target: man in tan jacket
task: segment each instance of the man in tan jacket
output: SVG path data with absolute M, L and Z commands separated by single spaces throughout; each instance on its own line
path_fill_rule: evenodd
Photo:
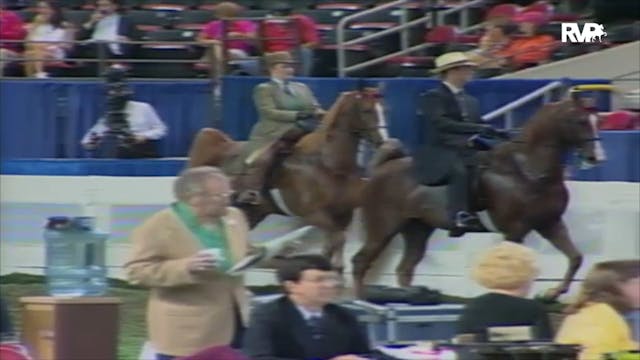
M 133 245 L 130 259 L 125 265 L 129 281 L 133 284 L 149 287 L 150 291 L 147 313 L 148 335 L 159 360 L 166 360 L 191 354 L 210 346 L 227 345 L 238 346 L 243 326 L 246 321 L 247 301 L 241 277 L 228 276 L 225 272 L 248 253 L 248 226 L 242 211 L 228 206 L 231 193 L 229 180 L 219 169 L 211 167 L 194 167 L 184 171 L 175 181 L 174 191 L 177 202 L 153 215 L 134 230 L 131 236 Z

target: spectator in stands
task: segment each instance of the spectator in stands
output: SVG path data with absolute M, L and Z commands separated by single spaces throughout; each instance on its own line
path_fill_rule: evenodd
M 136 39 L 134 24 L 125 16 L 121 12 L 119 0 L 97 0 L 95 11 L 87 22 L 83 24 L 78 36 L 79 40 L 87 40 L 87 44 L 81 47 L 77 56 L 94 58 L 98 56 L 99 52 L 96 46 L 98 42 L 107 42 L 109 45 L 104 48 L 105 52 L 104 54 L 110 58 L 124 58 L 129 56 L 132 48 L 131 45 L 121 44 L 117 42 L 124 42 Z
M 0 76 L 4 75 L 4 67 L 8 64 L 19 58 L 21 44 L 17 43 L 10 43 L 2 42 L 2 40 L 8 40 L 17 41 L 24 40 L 26 33 L 25 25 L 19 15 L 12 11 L 4 9 L 4 7 L 0 5 Z
M 229 180 L 219 168 L 202 166 L 190 168 L 182 172 L 174 182 L 174 194 L 177 201 L 169 207 L 154 214 L 131 233 L 132 248 L 129 260 L 124 266 L 130 283 L 151 288 L 147 316 L 148 333 L 152 344 L 157 353 L 157 360 L 167 360 L 190 355 L 209 347 L 231 345 L 235 347 L 239 346 L 246 316 L 247 301 L 242 279 L 224 273 L 248 254 L 248 225 L 242 211 L 229 206 L 231 191 Z
M 305 76 L 310 76 L 313 68 L 314 50 L 319 45 L 319 35 L 316 24 L 312 18 L 302 14 L 293 14 L 291 4 L 287 1 L 282 1 L 272 4 L 270 11 L 270 15 L 278 17 L 289 17 L 290 20 L 271 19 L 264 21 L 262 29 L 263 45 L 263 51 L 267 53 L 285 51 L 292 53 L 299 49 L 299 56 L 301 63 L 300 75 Z
M 47 60 L 54 60 L 59 61 L 65 58 L 66 52 L 72 47 L 72 43 L 64 42 L 73 40 L 73 32 L 69 24 L 63 22 L 63 18 L 61 6 L 56 1 L 39 1 L 37 4 L 37 14 L 28 26 L 28 32 L 24 55 L 25 59 L 25 75 L 29 77 L 45 78 L 49 76 L 45 71 L 45 65 Z
M 471 51 L 467 54 L 471 60 L 478 64 L 477 74 L 485 74 L 479 77 L 485 77 L 496 76 L 502 72 L 501 65 L 501 53 L 508 47 L 511 42 L 511 36 L 515 31 L 514 25 L 506 21 L 495 20 L 487 23 L 485 33 L 481 38 L 477 49 Z
M 251 131 L 247 145 L 244 149 L 244 169 L 240 170 L 243 175 L 238 177 L 236 184 L 239 194 L 236 201 L 248 205 L 256 205 L 261 203 L 261 190 L 263 186 L 267 171 L 273 163 L 277 155 L 289 151 L 298 140 L 307 133 L 313 131 L 318 124 L 318 120 L 325 112 L 320 106 L 312 91 L 303 83 L 290 81 L 294 74 L 294 66 L 296 62 L 288 52 L 273 52 L 265 55 L 264 60 L 268 68 L 271 77 L 270 81 L 259 84 L 254 89 L 254 102 L 260 118 Z
M 119 153 L 118 157 L 134 158 L 153 157 L 158 157 L 157 141 L 167 135 L 167 127 L 158 116 L 154 108 L 149 104 L 144 102 L 134 101 L 130 99 L 126 101 L 124 110 L 130 131 L 134 138 L 132 143 L 127 147 L 127 151 Z M 94 150 L 99 147 L 102 139 L 109 129 L 107 122 L 106 116 L 102 116 L 97 122 L 85 135 L 80 143 L 88 150 Z
M 253 50 L 253 40 L 255 39 L 257 27 L 255 23 L 249 20 L 233 20 L 242 12 L 242 7 L 232 2 L 223 2 L 215 6 L 215 11 L 217 19 L 224 19 L 224 37 L 228 39 L 224 41 L 227 51 L 227 58 L 233 60 L 247 58 Z M 205 61 L 210 62 L 212 57 L 216 61 L 219 73 L 222 68 L 223 60 L 222 52 L 223 24 L 223 20 L 216 20 L 210 22 L 203 28 L 198 37 L 198 41 L 211 46 L 205 56 Z
M 567 344 L 580 344 L 583 349 L 580 355 L 581 360 L 599 359 L 606 353 L 630 350 L 640 350 L 639 344 L 632 340 L 631 330 L 622 315 L 631 309 L 640 307 L 640 259 L 622 260 L 597 263 L 589 272 L 583 281 L 581 289 L 577 299 L 567 310 L 569 314 L 564 320 L 556 337 L 556 342 Z
M 489 290 L 489 292 L 473 299 L 466 305 L 457 325 L 457 334 L 474 335 L 479 341 L 487 341 L 489 329 L 493 327 L 500 327 L 523 326 L 529 328 L 530 339 L 524 340 L 550 340 L 552 337 L 548 314 L 541 303 L 526 298 L 539 271 L 536 263 L 535 254 L 532 250 L 524 246 L 511 242 L 504 241 L 499 244 L 490 248 L 481 255 L 472 270 L 472 276 L 476 282 Z
M 539 28 L 546 23 L 547 19 L 546 15 L 540 12 L 533 11 L 531 12 L 526 12 L 515 17 L 514 22 L 518 23 L 522 36 L 514 39 L 511 43 L 501 54 L 503 58 L 502 65 L 512 69 L 518 69 L 538 65 L 549 61 L 555 45 L 555 41 L 553 37 L 549 35 L 539 33 Z
M 354 360 L 363 359 L 357 354 L 364 355 L 370 351 L 367 337 L 359 326 L 355 317 L 347 310 L 331 303 L 337 295 L 339 280 L 338 274 L 334 272 L 328 260 L 319 255 L 299 255 L 284 260 L 277 270 L 278 280 L 283 287 L 286 295 L 268 303 L 260 305 L 254 309 L 244 340 L 244 350 L 253 360 L 282 359 L 311 359 Z

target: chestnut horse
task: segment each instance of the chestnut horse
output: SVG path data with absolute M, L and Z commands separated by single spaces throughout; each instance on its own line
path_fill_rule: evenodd
M 377 147 L 383 142 L 379 129 L 384 122 L 380 96 L 377 88 L 365 88 L 357 91 L 343 92 L 323 118 L 319 127 L 302 138 L 295 146 L 290 155 L 273 165 L 265 185 L 265 201 L 259 205 L 240 205 L 253 228 L 269 214 L 282 214 L 301 218 L 306 224 L 316 226 L 328 234 L 322 253 L 329 258 L 337 270 L 343 269 L 343 250 L 346 239 L 346 230 L 352 220 L 354 210 L 361 202 L 360 194 L 364 183 L 357 163 L 358 147 L 361 140 L 369 141 Z M 207 165 L 222 167 L 233 178 L 235 174 L 228 170 L 234 166 L 226 166 L 238 160 L 242 143 L 235 142 L 223 133 L 215 129 L 205 128 L 197 135 L 189 153 L 189 167 Z
M 604 160 L 605 156 L 597 134 L 597 117 L 583 108 L 575 98 L 545 105 L 527 122 L 518 136 L 497 146 L 488 153 L 481 155 L 481 164 L 474 177 L 473 193 L 476 197 L 471 207 L 476 211 L 486 210 L 495 230 L 503 234 L 506 240 L 521 243 L 529 232 L 536 231 L 550 242 L 568 258 L 569 265 L 560 284 L 544 294 L 549 298 L 554 298 L 567 291 L 582 262 L 582 255 L 574 245 L 562 217 L 569 200 L 568 192 L 564 182 L 564 158 L 571 151 L 576 149 L 584 164 L 594 164 Z M 373 174 L 363 193 L 363 216 L 367 237 L 363 246 L 352 259 L 355 291 L 359 296 L 363 295 L 363 283 L 366 272 L 395 235 L 401 233 L 405 240 L 404 253 L 396 269 L 397 280 L 400 286 L 411 286 L 416 265 L 424 258 L 428 239 L 436 228 L 446 229 L 448 225 L 446 191 L 446 186 L 425 186 L 418 183 L 413 175 L 411 158 L 406 155 L 397 141 L 391 139 L 381 147 L 372 162 Z M 513 161 L 517 158 L 523 163 Z

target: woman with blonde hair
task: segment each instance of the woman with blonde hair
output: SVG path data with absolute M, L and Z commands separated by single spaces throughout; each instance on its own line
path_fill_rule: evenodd
M 632 309 L 640 307 L 640 259 L 603 262 L 596 264 L 590 271 L 585 278 L 576 301 L 567 309 L 568 315 L 563 322 L 556 337 L 556 342 L 566 344 L 578 344 L 584 347 L 580 355 L 580 360 L 600 360 L 604 354 L 622 351 L 639 349 L 638 343 L 632 340 L 631 331 L 622 314 Z
M 534 251 L 524 246 L 511 242 L 504 241 L 492 247 L 480 255 L 472 270 L 472 276 L 474 280 L 487 289 L 487 293 L 470 300 L 457 324 L 459 335 L 473 335 L 478 340 L 486 340 L 489 329 L 493 327 L 528 327 L 530 340 L 546 340 L 552 338 L 548 315 L 543 305 L 536 301 L 526 298 L 535 279 L 539 272 Z

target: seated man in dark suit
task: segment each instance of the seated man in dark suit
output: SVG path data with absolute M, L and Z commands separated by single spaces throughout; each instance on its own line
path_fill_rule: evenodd
M 86 42 L 75 49 L 74 57 L 87 58 L 96 58 L 100 54 L 108 58 L 126 58 L 130 57 L 132 50 L 132 45 L 120 43 L 129 41 L 136 40 L 137 36 L 137 32 L 134 24 L 122 12 L 120 0 L 97 0 L 95 3 L 95 11 L 87 22 L 83 24 L 77 36 L 78 40 L 86 40 Z
M 337 295 L 338 278 L 327 259 L 318 255 L 301 255 L 286 259 L 277 271 L 278 280 L 285 289 L 286 295 L 273 301 L 259 306 L 254 309 L 244 340 L 244 351 L 251 359 L 258 360 L 363 360 L 358 354 L 367 354 L 369 350 L 368 339 L 358 324 L 355 316 L 345 309 L 330 303 Z

